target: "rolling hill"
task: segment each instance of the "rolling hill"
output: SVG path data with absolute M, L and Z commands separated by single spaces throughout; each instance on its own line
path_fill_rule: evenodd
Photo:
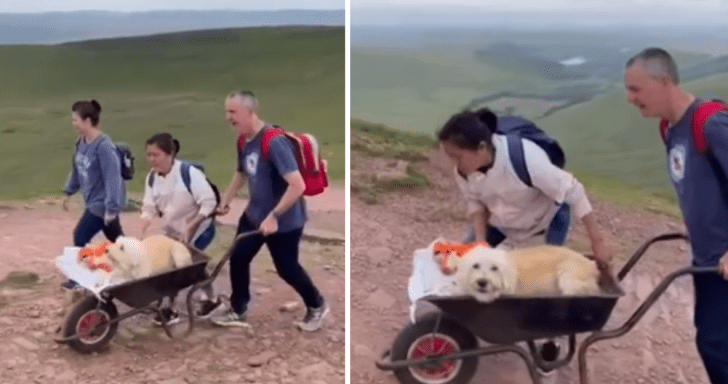
M 70 107 L 76 100 L 96 98 L 102 106 L 101 126 L 115 140 L 130 143 L 136 157 L 137 175 L 128 185 L 132 191 L 141 191 L 148 167 L 143 151 L 144 141 L 155 133 L 167 131 L 176 136 L 181 142 L 180 156 L 204 162 L 211 180 L 222 186 L 228 182 L 235 161 L 234 134 L 224 118 L 223 101 L 230 91 L 242 89 L 252 90 L 259 97 L 261 114 L 271 122 L 285 126 L 294 131 L 312 132 L 322 144 L 322 153 L 329 161 L 332 180 L 344 180 L 345 104 L 345 39 L 343 27 L 277 27 L 215 30 L 87 41 L 47 46 L 0 46 L 0 81 L 3 85 L 0 94 L 0 198 L 20 198 L 59 192 L 69 172 L 75 134 L 70 124 Z

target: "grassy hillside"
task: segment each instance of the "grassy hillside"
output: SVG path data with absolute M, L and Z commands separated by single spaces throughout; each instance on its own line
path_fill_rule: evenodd
M 429 134 L 446 121 L 453 112 L 466 106 L 474 99 L 502 91 L 529 92 L 557 88 L 557 82 L 542 78 L 534 74 L 524 74 L 504 71 L 496 67 L 485 64 L 472 57 L 464 56 L 454 56 L 441 52 L 403 53 L 380 50 L 351 50 L 351 82 L 352 86 L 351 107 L 352 117 L 385 124 L 393 128 L 409 132 Z
M 176 136 L 181 142 L 180 157 L 203 161 L 211 179 L 224 189 L 235 166 L 234 131 L 224 119 L 223 101 L 230 91 L 241 89 L 252 90 L 259 97 L 261 114 L 268 120 L 293 130 L 314 133 L 322 145 L 322 152 L 329 161 L 331 177 L 341 182 L 344 178 L 345 132 L 345 40 L 343 27 L 327 28 L 257 28 L 181 33 L 131 38 L 90 41 L 50 46 L 0 46 L 0 124 L 0 198 L 22 198 L 60 191 L 69 172 L 75 134 L 70 124 L 70 108 L 75 100 L 96 98 L 102 106 L 101 126 L 114 140 L 129 142 L 137 158 L 137 175 L 128 185 L 132 191 L 143 191 L 143 178 L 148 169 L 143 150 L 143 142 L 154 133 L 167 131 Z
M 578 105 L 536 122 L 560 140 L 567 153 L 567 168 L 583 173 L 624 182 L 641 187 L 665 196 L 673 197 L 674 193 L 667 177 L 665 151 L 659 135 L 657 119 L 646 119 L 641 116 L 636 108 L 628 104 L 623 89 L 615 86 L 613 91 L 590 102 Z M 728 100 L 728 75 L 719 75 L 684 84 L 686 89 L 701 97 L 719 97 Z
M 516 56 L 500 57 L 498 62 L 462 51 L 449 54 L 430 47 L 418 50 L 402 51 L 369 48 L 352 50 L 352 118 L 384 124 L 398 130 L 432 136 L 451 115 L 471 103 L 476 107 L 486 106 L 500 113 L 510 113 L 533 119 L 561 142 L 567 154 L 567 168 L 583 176 L 619 182 L 674 200 L 674 194 L 666 174 L 664 149 L 657 131 L 657 121 L 642 118 L 637 110 L 627 103 L 622 82 L 596 78 L 574 81 L 557 81 L 531 68 L 533 63 L 519 63 Z M 673 50 L 673 54 L 682 73 L 714 71 L 719 74 L 687 82 L 685 87 L 699 96 L 728 98 L 728 74 L 722 66 L 725 57 L 711 58 L 707 55 Z M 580 51 L 585 43 L 567 47 L 563 41 L 557 44 L 552 37 L 547 44 L 513 46 L 514 52 L 556 60 L 578 54 L 598 60 L 598 49 Z
M 431 152 L 438 149 L 437 140 L 427 135 L 406 133 L 380 124 L 374 124 L 354 118 L 351 122 L 352 180 L 352 193 L 356 194 L 368 204 L 376 204 L 381 202 L 381 196 L 388 192 L 430 187 L 431 183 L 426 174 L 421 172 L 419 162 L 429 161 Z M 607 178 L 595 176 L 584 172 L 575 172 L 575 175 L 585 187 L 588 193 L 602 200 L 611 201 L 637 209 L 668 214 L 677 217 L 682 217 L 678 207 L 670 196 L 659 196 L 643 188 L 626 185 L 622 182 Z M 355 159 L 362 159 L 357 153 L 371 158 L 405 160 L 409 162 L 406 172 L 401 178 L 381 180 L 366 178 L 367 173 L 377 172 L 371 162 L 357 163 Z

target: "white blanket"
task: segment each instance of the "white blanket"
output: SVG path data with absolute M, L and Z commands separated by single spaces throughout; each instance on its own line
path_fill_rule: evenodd
M 413 257 L 413 272 L 409 280 L 408 289 L 409 299 L 411 303 L 410 308 L 410 318 L 414 323 L 417 302 L 421 298 L 428 295 L 445 296 L 450 296 L 458 293 L 455 275 L 447 275 L 442 272 L 439 264 L 435 258 L 433 252 L 431 245 L 430 247 L 416 250 Z
M 122 279 L 114 278 L 109 279 L 108 274 L 102 270 L 92 271 L 76 261 L 79 251 L 83 248 L 77 247 L 64 247 L 64 253 L 56 258 L 56 266 L 66 277 L 75 281 L 81 286 L 92 292 L 97 296 L 102 289 L 125 282 Z

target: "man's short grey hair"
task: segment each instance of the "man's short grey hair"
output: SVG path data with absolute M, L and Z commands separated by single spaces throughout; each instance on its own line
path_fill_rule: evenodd
M 675 84 L 679 84 L 679 78 L 676 64 L 668 52 L 660 48 L 647 48 L 631 58 L 627 61 L 626 68 L 630 67 L 637 62 L 641 63 L 653 79 L 668 78 Z
M 229 94 L 227 98 L 238 98 L 245 107 L 250 110 L 256 112 L 258 108 L 258 101 L 253 92 L 249 91 L 234 91 Z

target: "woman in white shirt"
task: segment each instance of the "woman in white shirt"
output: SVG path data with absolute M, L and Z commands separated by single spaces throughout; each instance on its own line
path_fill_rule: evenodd
M 562 245 L 566 242 L 572 216 L 583 221 L 590 237 L 593 254 L 601 268 L 608 268 L 612 255 L 594 218 L 591 206 L 582 184 L 570 173 L 553 164 L 544 150 L 535 143 L 522 138 L 524 162 L 531 181 L 531 186 L 527 185 L 518 175 L 509 156 L 508 141 L 505 135 L 495 133 L 498 118 L 486 108 L 475 112 L 465 111 L 451 117 L 438 134 L 441 149 L 455 162 L 455 176 L 457 184 L 465 199 L 469 221 L 472 226 L 471 237 L 465 241 L 487 241 L 492 246 L 504 249 L 511 249 L 539 243 Z
M 487 241 L 491 246 L 502 249 L 511 249 L 543 243 L 561 245 L 566 242 L 572 215 L 584 222 L 591 241 L 592 251 L 600 269 L 608 269 L 612 255 L 594 218 L 591 206 L 582 184 L 569 173 L 553 164 L 547 153 L 535 143 L 526 139 L 519 138 L 522 144 L 522 166 L 530 177 L 530 186 L 518 174 L 509 153 L 509 141 L 506 135 L 495 133 L 498 120 L 495 114 L 485 108 L 475 112 L 465 111 L 452 116 L 438 134 L 441 149 L 454 161 L 456 182 L 465 199 L 470 228 L 463 242 Z M 560 346 L 552 340 L 547 340 L 540 348 L 541 357 L 548 361 L 553 361 L 559 356 Z
M 146 237 L 149 226 L 155 217 L 161 218 L 165 235 L 179 240 L 202 251 L 209 245 L 215 236 L 214 214 L 217 204 L 217 199 L 215 193 L 203 172 L 189 163 L 178 160 L 176 156 L 180 148 L 179 142 L 168 133 L 161 133 L 153 136 L 146 141 L 146 153 L 151 169 L 145 181 L 145 189 L 142 208 L 142 238 Z M 204 299 L 201 308 L 197 313 L 198 317 L 205 318 L 220 304 L 219 300 L 212 302 L 213 292 L 211 285 L 203 288 Z M 168 324 L 179 322 L 178 314 L 171 309 L 171 305 L 161 310 Z M 157 316 L 154 321 L 160 325 L 162 320 Z

